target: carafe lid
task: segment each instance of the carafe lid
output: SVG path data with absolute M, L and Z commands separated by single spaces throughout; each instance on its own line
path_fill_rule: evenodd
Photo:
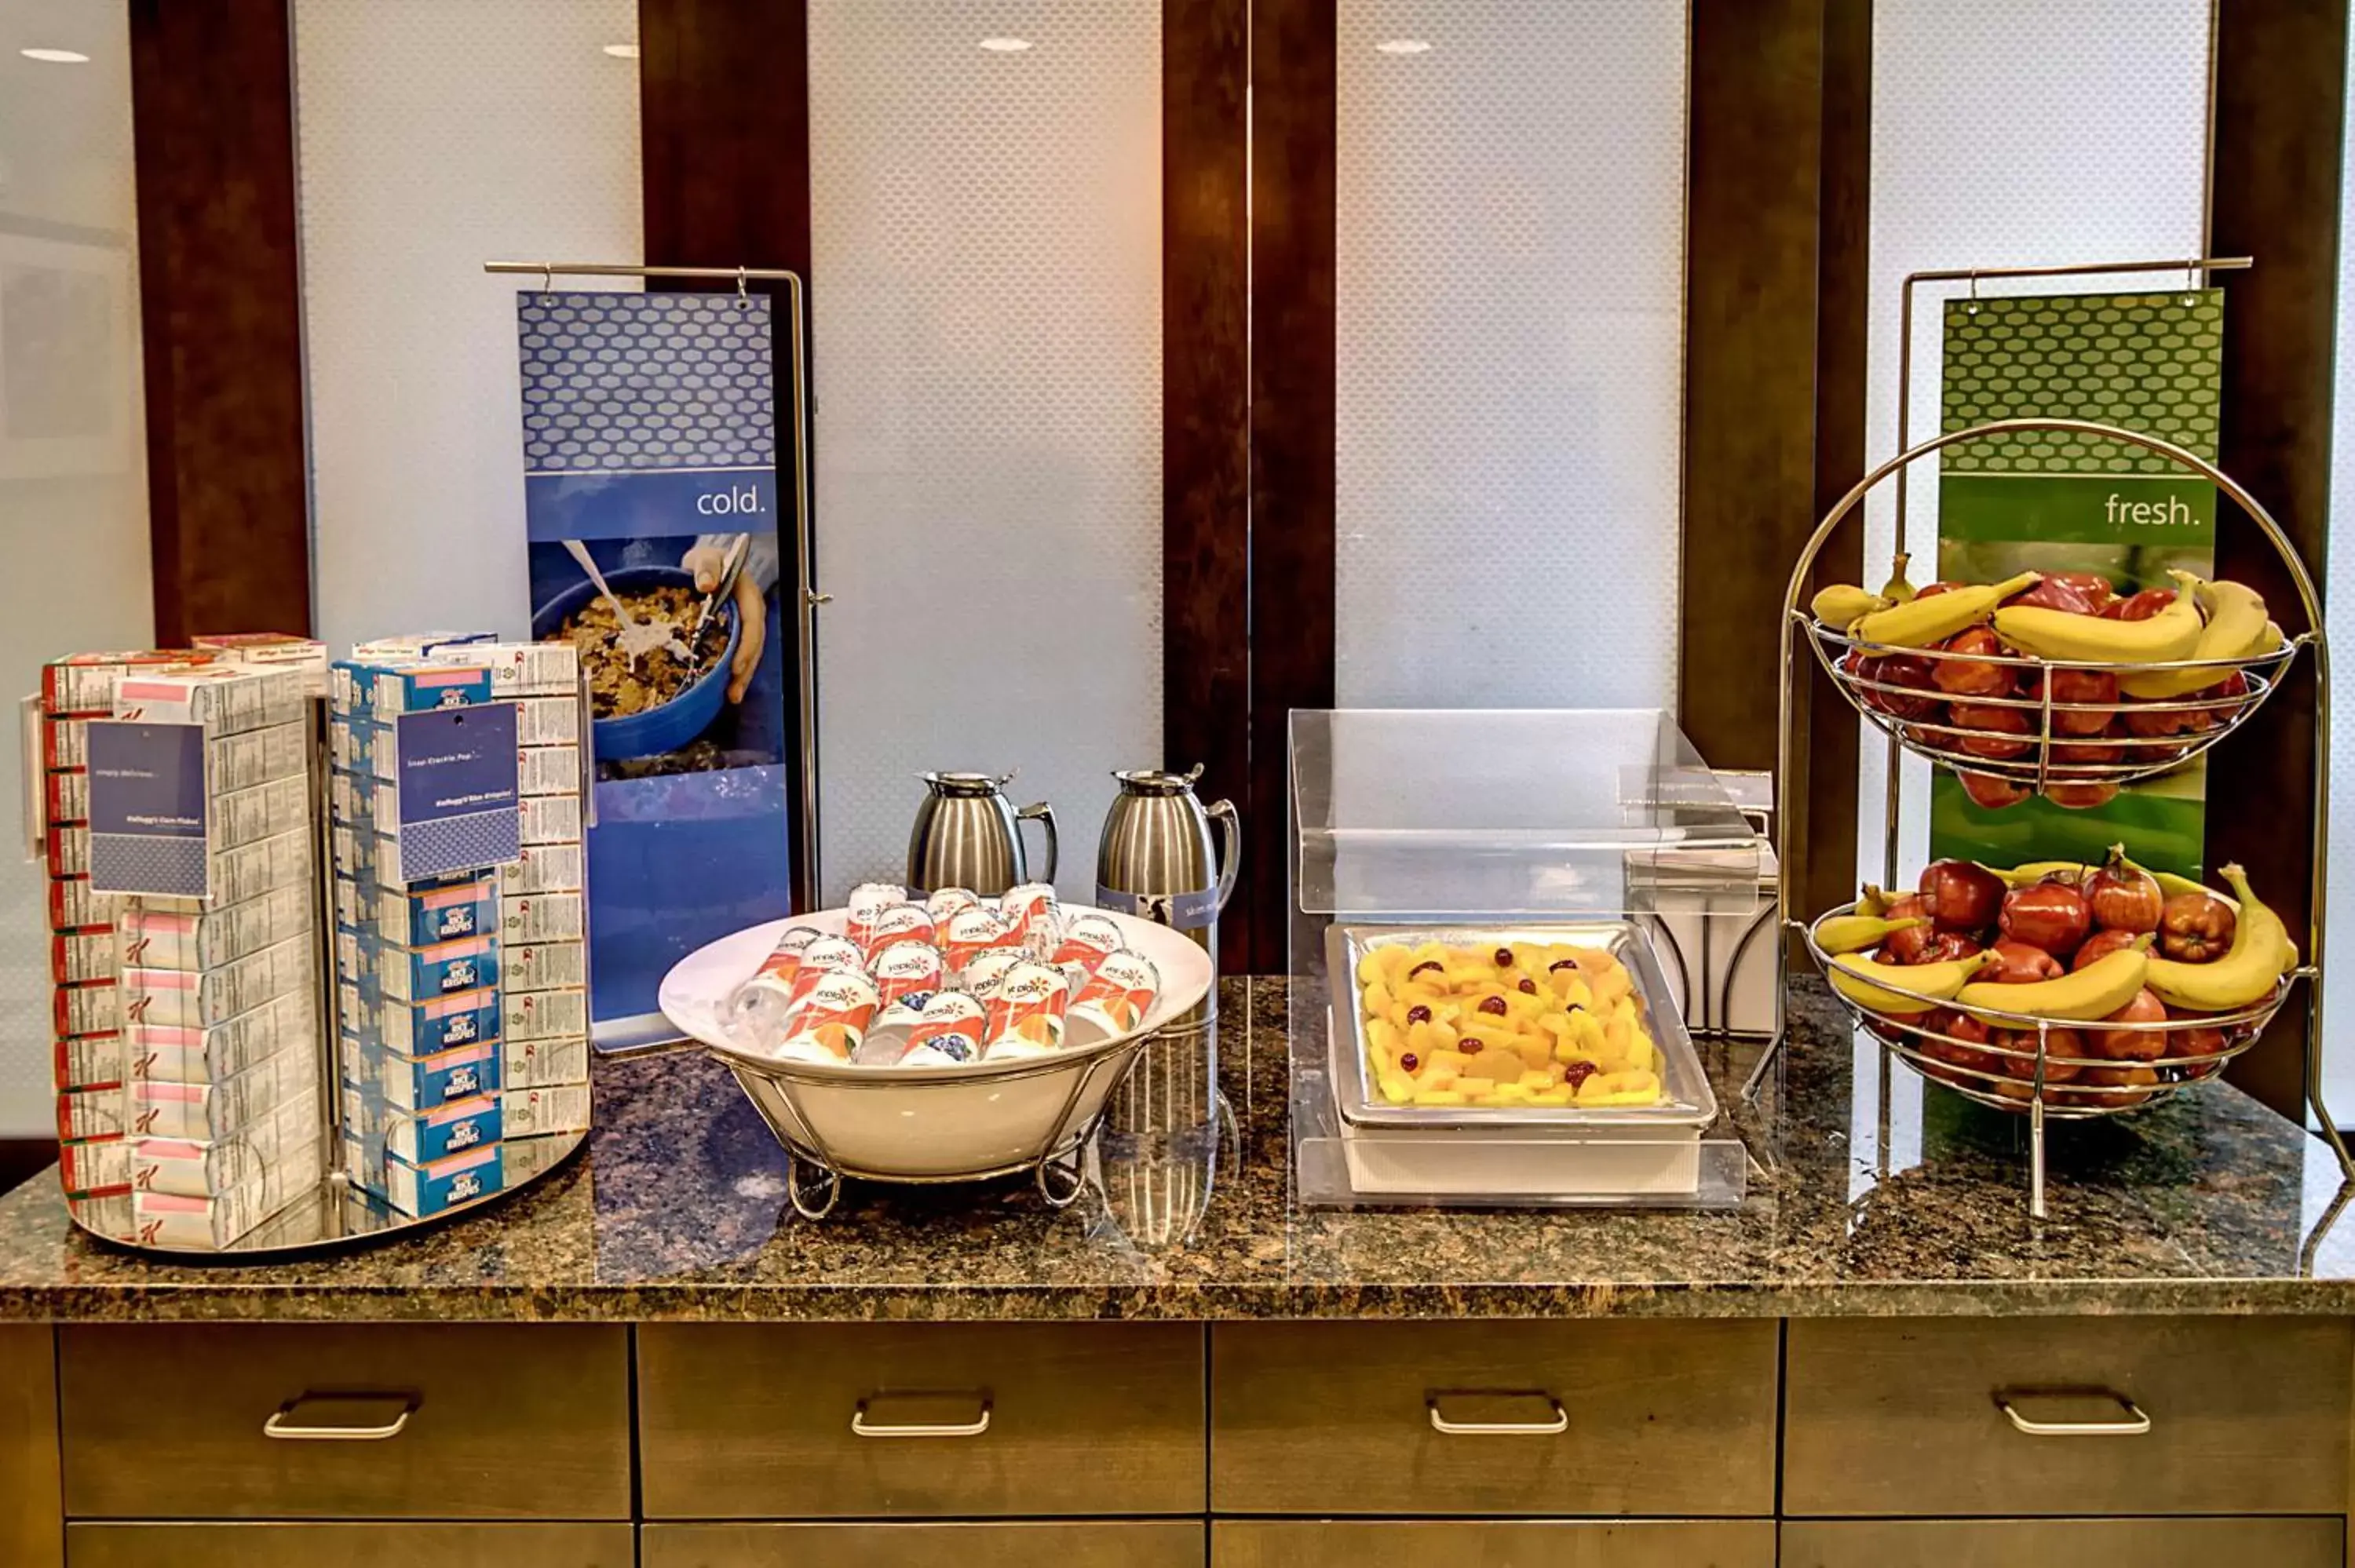
M 935 794 L 955 797 L 984 797 L 996 794 L 1015 777 L 1014 773 L 999 776 L 978 772 L 941 771 L 923 773 L 920 777 Z
M 1114 770 L 1114 775 L 1126 792 L 1144 795 L 1172 796 L 1188 792 L 1203 772 L 1203 765 L 1198 764 L 1184 775 L 1157 769 Z

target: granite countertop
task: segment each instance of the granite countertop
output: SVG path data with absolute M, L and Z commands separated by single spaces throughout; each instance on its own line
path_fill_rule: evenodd
M 1096 1183 L 1071 1210 L 1052 1212 L 1026 1181 L 931 1189 L 852 1184 L 827 1220 L 800 1220 L 787 1205 L 784 1154 L 726 1073 L 705 1056 L 677 1054 L 600 1065 L 595 1130 L 584 1157 L 483 1213 L 363 1250 L 269 1266 L 159 1265 L 74 1232 L 49 1176 L 0 1199 L 0 1319 L 1166 1319 L 1391 1316 L 1701 1316 L 2355 1311 L 2355 1226 L 2333 1226 L 2341 1183 L 2327 1149 L 2233 1089 L 2211 1084 L 2128 1118 L 2053 1127 L 2049 1221 L 2028 1217 L 2024 1119 L 1971 1105 L 1861 1046 L 1815 981 L 1796 985 L 1791 1047 L 1758 1107 L 1729 1118 L 1753 1157 L 1747 1198 L 1732 1212 L 1329 1210 L 1297 1203 L 1289 1160 L 1286 981 L 1226 981 L 1215 1069 L 1203 1044 L 1149 1046 L 1096 1153 Z M 1721 1100 L 1731 1106 L 1759 1047 L 1734 1044 L 1704 1050 Z

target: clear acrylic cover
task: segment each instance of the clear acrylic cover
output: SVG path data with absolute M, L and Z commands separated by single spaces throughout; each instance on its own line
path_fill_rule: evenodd
M 1658 709 L 1465 710 L 1296 710 L 1291 716 L 1293 810 L 1298 835 L 1296 900 L 1301 913 L 1393 918 L 1562 915 L 1614 917 L 1645 911 L 1662 890 L 1701 899 L 1711 914 L 1747 916 L 1758 907 L 1764 847 L 1759 834 L 1671 718 Z

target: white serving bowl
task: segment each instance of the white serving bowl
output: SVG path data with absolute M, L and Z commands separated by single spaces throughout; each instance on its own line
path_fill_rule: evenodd
M 832 935 L 843 931 L 847 911 L 837 909 L 763 924 L 711 943 L 675 965 L 659 989 L 660 1006 L 672 1022 L 729 1065 L 788 1150 L 840 1175 L 899 1181 L 974 1180 L 1017 1171 L 1064 1152 L 1093 1126 L 1144 1039 L 1202 1001 L 1216 976 L 1209 956 L 1182 933 L 1125 915 L 1066 905 L 1064 910 L 1101 914 L 1118 925 L 1126 945 L 1150 960 L 1161 975 L 1161 994 L 1135 1030 L 1110 1037 L 1076 1036 L 1073 1044 L 1053 1054 L 960 1066 L 916 1069 L 780 1060 L 741 1048 L 723 1028 L 727 1001 L 757 969 L 788 926 L 806 926 Z

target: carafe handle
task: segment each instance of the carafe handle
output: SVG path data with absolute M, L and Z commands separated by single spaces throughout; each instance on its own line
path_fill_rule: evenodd
M 1238 811 L 1231 800 L 1221 799 L 1207 808 L 1206 816 L 1220 822 L 1222 832 L 1222 853 L 1217 885 L 1216 909 L 1222 914 L 1236 887 L 1241 863 L 1241 826 Z
M 1019 832 L 1018 820 L 1035 820 L 1039 821 L 1044 829 L 1046 847 L 1046 861 L 1043 874 L 1030 880 L 1052 884 L 1055 880 L 1059 863 L 1059 832 L 1051 805 L 1041 800 L 1024 807 L 1016 812 Z

